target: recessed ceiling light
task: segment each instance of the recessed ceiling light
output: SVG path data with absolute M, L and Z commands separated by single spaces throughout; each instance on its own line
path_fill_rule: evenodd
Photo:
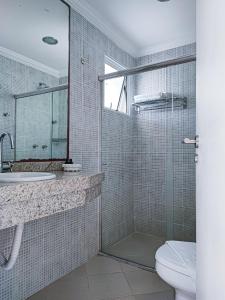
M 169 0 L 157 0 L 160 2 L 167 2 L 171 0 Z
M 50 45 L 56 45 L 58 42 L 58 40 L 51 36 L 46 36 L 42 38 L 42 41 L 47 44 Z

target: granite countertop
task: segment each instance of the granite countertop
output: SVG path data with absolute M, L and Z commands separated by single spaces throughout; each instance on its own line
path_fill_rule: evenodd
M 0 183 L 0 229 L 10 227 L 20 223 L 23 223 L 40 218 L 53 214 L 84 205 L 101 194 L 101 184 L 104 179 L 104 174 L 102 173 L 93 174 L 89 173 L 87 174 L 82 172 L 76 173 L 65 173 L 60 171 L 58 172 L 51 172 L 56 174 L 56 179 L 51 180 L 31 182 L 9 183 Z

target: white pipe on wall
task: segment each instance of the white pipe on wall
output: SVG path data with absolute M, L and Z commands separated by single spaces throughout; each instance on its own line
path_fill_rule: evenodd
M 24 224 L 18 224 L 15 230 L 14 239 L 13 238 L 13 243 L 10 255 L 8 260 L 6 260 L 4 264 L 1 265 L 1 269 L 2 268 L 5 270 L 11 270 L 15 264 L 18 256 L 21 244 L 23 231 L 24 227 Z
M 197 0 L 197 104 L 197 132 L 200 138 L 199 157 L 199 161 L 197 165 L 197 300 L 225 300 L 225 0 Z

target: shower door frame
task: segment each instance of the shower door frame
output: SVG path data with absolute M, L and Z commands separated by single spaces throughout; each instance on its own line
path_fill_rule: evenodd
M 102 114 L 104 107 L 104 81 L 110 79 L 121 77 L 126 77 L 130 75 L 135 75 L 146 72 L 153 71 L 165 68 L 179 65 L 192 62 L 196 62 L 196 55 L 190 55 L 188 56 L 184 56 L 179 58 L 168 60 L 162 62 L 144 65 L 142 66 L 131 68 L 115 72 L 101 75 L 98 76 L 98 80 L 100 84 L 100 102 L 99 125 L 100 123 L 99 130 L 99 137 L 100 135 L 99 144 L 100 153 L 99 160 L 99 170 L 102 171 Z M 114 259 L 128 264 L 134 266 L 153 272 L 155 272 L 155 268 L 141 264 L 135 262 L 128 259 L 123 258 L 104 252 L 102 245 L 102 230 L 103 232 L 102 223 L 102 194 L 100 198 L 99 213 L 99 232 L 100 236 L 99 241 L 99 250 L 100 248 L 99 254 L 103 256 L 116 258 Z

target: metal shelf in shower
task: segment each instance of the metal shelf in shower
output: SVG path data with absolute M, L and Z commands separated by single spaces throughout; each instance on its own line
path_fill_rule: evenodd
M 151 99 L 137 102 L 132 104 L 132 105 L 139 114 L 142 111 L 147 111 L 160 109 L 179 108 L 183 108 L 183 109 L 187 108 L 187 98 L 185 97 L 180 97 L 174 96 L 176 97 L 168 97 L 155 99 Z
M 53 138 L 51 139 L 53 143 L 63 143 L 67 142 L 67 138 Z

